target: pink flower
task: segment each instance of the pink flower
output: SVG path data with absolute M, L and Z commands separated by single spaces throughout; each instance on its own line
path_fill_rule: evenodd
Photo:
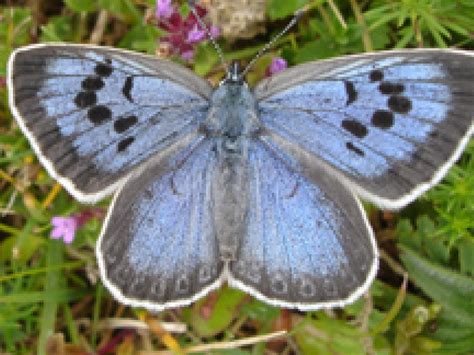
M 66 217 L 56 216 L 52 217 L 51 222 L 53 226 L 51 233 L 51 238 L 56 239 L 63 239 L 64 243 L 71 244 L 74 240 L 77 229 L 86 223 L 93 218 L 102 218 L 104 215 L 104 210 L 100 208 L 91 208 L 74 215 Z
M 189 50 L 187 51 L 183 51 L 185 52 L 181 53 L 181 57 L 187 61 L 191 61 L 194 57 L 194 50 Z
M 210 28 L 210 33 L 213 39 L 218 38 L 220 35 L 220 29 L 217 27 L 213 25 Z
M 274 57 L 272 60 L 271 64 L 269 66 L 266 71 L 266 75 L 269 76 L 273 75 L 287 68 L 288 65 L 287 64 L 286 60 L 280 57 Z
M 56 239 L 63 239 L 66 244 L 70 244 L 74 239 L 76 231 L 78 227 L 78 222 L 75 216 L 70 217 L 66 217 L 54 216 L 51 220 L 53 227 L 51 234 L 51 238 Z
M 161 41 L 160 48 L 164 45 L 171 50 L 171 54 L 178 55 L 189 62 L 193 58 L 195 45 L 207 39 L 206 31 L 201 28 L 194 14 L 190 12 L 185 19 L 178 11 L 177 8 L 172 6 L 170 0 L 157 0 L 156 17 L 158 21 L 158 27 L 167 32 L 165 36 L 161 37 Z M 200 18 L 204 19 L 207 12 L 205 8 L 196 5 L 195 9 Z M 218 38 L 220 31 L 215 26 L 211 26 L 209 30 L 214 38 Z
M 156 10 L 155 15 L 157 19 L 161 19 L 162 18 L 167 19 L 171 16 L 174 11 L 174 10 L 171 4 L 171 0 L 157 0 L 156 3 Z
M 198 26 L 198 24 L 195 24 L 191 30 L 187 33 L 187 42 L 192 44 L 193 43 L 197 43 L 202 41 L 206 36 L 206 34 L 204 30 L 200 30 Z

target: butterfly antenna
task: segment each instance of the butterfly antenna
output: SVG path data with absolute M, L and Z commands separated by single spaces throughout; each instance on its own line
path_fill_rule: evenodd
M 201 28 L 205 31 L 207 36 L 209 40 L 212 44 L 216 51 L 219 57 L 221 63 L 225 69 L 226 72 L 229 72 L 229 67 L 224 58 L 223 52 L 222 51 L 220 47 L 217 43 L 211 32 L 200 16 L 197 12 L 195 6 L 195 1 L 193 0 L 188 0 L 188 6 L 198 22 Z
M 304 13 L 308 10 L 308 6 L 304 6 L 295 12 L 292 19 L 282 31 L 271 39 L 265 46 L 260 49 L 256 55 L 250 62 L 242 72 L 239 77 L 243 78 L 253 66 L 258 59 L 270 48 L 274 45 L 274 43 L 278 40 L 292 28 L 300 19 Z

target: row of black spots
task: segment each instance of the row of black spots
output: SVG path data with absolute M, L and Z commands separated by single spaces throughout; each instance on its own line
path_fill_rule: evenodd
M 407 114 L 412 108 L 412 101 L 402 94 L 405 90 L 405 86 L 399 83 L 395 83 L 388 81 L 384 81 L 384 73 L 378 69 L 374 69 L 369 74 L 370 81 L 375 82 L 380 82 L 378 88 L 381 94 L 389 96 L 387 103 L 388 110 L 376 110 L 372 116 L 371 123 L 376 127 L 383 129 L 388 129 L 392 127 L 394 123 L 394 113 Z
M 388 108 L 393 112 L 404 114 L 408 113 L 412 108 L 412 101 L 402 94 L 405 90 L 405 86 L 402 84 L 385 81 L 380 83 L 379 87 L 379 91 L 384 95 L 389 96 L 387 103 Z
M 360 139 L 364 138 L 368 133 L 368 128 L 363 124 L 355 120 L 343 120 L 341 124 L 342 128 L 349 132 L 354 136 Z M 346 142 L 346 148 L 360 156 L 364 157 L 364 152 L 359 148 L 355 146 L 352 142 Z
M 95 75 L 84 78 L 81 83 L 82 90 L 75 96 L 74 102 L 78 108 L 85 108 L 93 106 L 97 103 L 97 96 L 96 91 L 101 90 L 105 85 L 101 77 Z
M 110 59 L 106 59 L 103 63 L 99 63 L 95 66 L 94 70 L 97 75 L 91 75 L 82 80 L 81 85 L 82 90 L 75 96 L 74 102 L 78 108 L 85 108 L 93 106 L 97 103 L 97 96 L 96 92 L 102 89 L 105 84 L 102 78 L 107 77 L 112 73 L 112 68 Z
M 81 82 L 81 85 L 84 91 L 80 91 L 76 96 L 74 100 L 75 103 L 78 108 L 86 108 L 95 105 L 97 102 L 97 95 L 95 91 L 100 90 L 104 85 L 103 80 L 97 77 L 88 77 Z
M 121 134 L 125 132 L 131 128 L 138 123 L 138 118 L 134 115 L 128 115 L 126 116 L 119 116 L 114 123 L 114 129 L 116 133 Z M 135 139 L 132 135 L 119 141 L 117 145 L 117 152 L 119 153 L 123 152 L 133 143 Z
M 393 83 L 389 81 L 383 81 L 384 77 L 384 73 L 380 70 L 377 69 L 373 70 L 369 73 L 369 80 L 372 82 L 380 82 L 379 86 L 378 88 L 381 93 L 385 95 L 398 95 L 404 92 L 405 88 L 403 84 L 397 83 Z
M 111 110 L 107 107 L 103 105 L 98 105 L 93 107 L 88 110 L 88 118 L 90 122 L 97 126 L 106 123 L 112 119 L 112 114 Z M 138 118 L 134 115 L 127 116 L 122 116 L 117 119 L 114 123 L 114 129 L 118 134 L 123 133 L 129 129 L 133 126 L 138 123 Z M 130 144 L 132 144 L 135 139 L 134 137 L 128 137 L 118 142 L 117 149 L 118 153 L 125 151 Z
M 382 129 L 388 129 L 392 127 L 394 123 L 394 112 L 403 113 L 408 113 L 411 109 L 411 101 L 404 96 L 401 95 L 405 89 L 404 85 L 387 81 L 383 81 L 384 77 L 384 72 L 378 69 L 374 69 L 369 74 L 369 80 L 372 82 L 380 82 L 378 89 L 384 95 L 390 95 L 387 104 L 390 110 L 376 110 L 373 114 L 371 120 L 371 124 L 376 127 Z M 354 136 L 361 139 L 368 135 L 368 128 L 363 124 L 355 120 L 343 120 L 341 125 L 343 129 L 349 132 Z M 347 105 L 353 102 L 357 97 L 357 93 L 352 82 L 346 81 L 345 84 L 348 97 Z M 363 150 L 355 145 L 355 144 L 349 141 L 345 143 L 347 149 L 362 157 L 365 155 Z

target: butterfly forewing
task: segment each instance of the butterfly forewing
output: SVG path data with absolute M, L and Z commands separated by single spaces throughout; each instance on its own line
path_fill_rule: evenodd
M 37 45 L 17 50 L 10 59 L 9 81 L 11 106 L 16 117 L 42 161 L 52 175 L 58 178 L 76 198 L 88 202 L 97 200 L 111 192 L 119 181 L 134 168 L 196 129 L 207 113 L 210 88 L 206 82 L 186 69 L 165 61 L 125 51 L 89 46 L 57 45 Z
M 261 120 L 266 127 L 282 139 L 280 148 L 293 150 L 297 156 L 303 150 L 324 161 L 341 177 L 365 198 L 383 207 L 399 208 L 407 204 L 439 180 L 461 153 L 473 131 L 474 103 L 474 56 L 458 51 L 419 50 L 414 51 L 386 52 L 348 57 L 298 66 L 260 83 L 255 90 Z

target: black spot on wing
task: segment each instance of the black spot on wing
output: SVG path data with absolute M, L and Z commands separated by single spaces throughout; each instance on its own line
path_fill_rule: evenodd
M 394 112 L 400 113 L 404 114 L 409 112 L 410 111 L 412 107 L 412 103 L 411 102 L 407 97 L 399 95 L 391 95 L 388 101 L 388 107 Z
M 103 88 L 104 84 L 103 80 L 98 76 L 92 76 L 85 78 L 81 83 L 82 88 L 85 90 L 97 91 Z
M 112 114 L 111 110 L 107 107 L 103 105 L 98 105 L 89 109 L 88 114 L 88 118 L 93 124 L 98 125 L 102 124 L 106 122 L 111 119 L 112 115 Z
M 364 156 L 365 156 L 364 152 L 359 148 L 354 145 L 353 143 L 347 141 L 346 146 L 347 149 L 352 151 L 358 155 L 363 157 Z
M 80 108 L 84 108 L 95 105 L 97 101 L 97 97 L 94 91 L 80 91 L 76 96 L 74 100 L 75 105 Z
M 100 63 L 95 66 L 95 73 L 100 76 L 102 77 L 106 77 L 110 76 L 113 71 L 113 69 L 111 65 L 111 61 L 110 60 L 106 60 L 105 63 Z
M 394 120 L 394 115 L 391 111 L 385 110 L 379 110 L 375 111 L 372 117 L 371 122 L 374 126 L 383 129 L 387 129 L 393 126 Z
M 357 92 L 353 83 L 349 81 L 344 81 L 347 97 L 346 105 L 349 105 L 354 102 L 357 98 Z
M 131 96 L 131 91 L 133 87 L 133 77 L 129 76 L 128 76 L 122 89 L 122 92 L 124 96 L 129 100 L 127 101 L 133 102 L 133 100 Z
M 114 123 L 114 128 L 117 133 L 122 133 L 129 129 L 130 128 L 138 122 L 138 118 L 134 115 L 130 115 L 130 116 L 119 117 Z
M 133 137 L 128 137 L 122 140 L 118 143 L 117 148 L 118 152 L 122 152 L 127 149 L 127 147 L 131 145 L 134 142 L 135 138 Z
M 401 94 L 404 90 L 405 89 L 404 85 L 397 83 L 393 83 L 385 81 L 380 83 L 379 87 L 379 91 L 384 95 Z
M 384 76 L 382 71 L 380 70 L 372 70 L 369 74 L 369 80 L 373 82 L 380 81 L 382 80 Z
M 357 121 L 353 120 L 343 120 L 341 124 L 342 127 L 353 135 L 359 138 L 361 138 L 365 137 L 368 133 L 367 127 L 361 123 Z

